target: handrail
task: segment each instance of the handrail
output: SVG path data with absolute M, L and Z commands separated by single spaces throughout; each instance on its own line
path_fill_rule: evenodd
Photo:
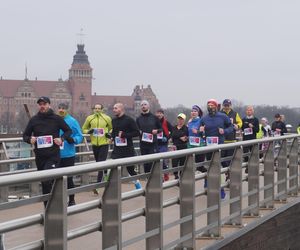
M 170 247 L 189 248 L 195 248 L 195 238 L 197 234 L 209 237 L 221 235 L 221 226 L 225 224 L 241 225 L 241 218 L 243 214 L 257 216 L 259 212 L 259 207 L 273 208 L 275 199 L 286 200 L 288 193 L 294 194 L 298 192 L 299 180 L 298 162 L 299 152 L 299 135 L 287 135 L 285 136 L 189 149 L 156 154 L 96 162 L 65 168 L 0 176 L 0 188 L 52 179 L 56 180 L 44 217 L 39 214 L 0 223 L 0 232 L 5 233 L 20 228 L 35 224 L 44 224 L 45 238 L 38 241 L 49 249 L 55 249 L 51 245 L 54 239 L 59 238 L 59 242 L 63 242 L 62 249 L 66 249 L 67 241 L 92 232 L 98 231 L 102 233 L 102 245 L 103 249 L 115 246 L 121 248 L 143 239 L 147 240 L 144 248 L 149 249 Z M 69 192 L 76 193 L 84 187 L 68 191 L 66 187 L 66 177 L 85 174 L 110 168 L 110 180 L 105 183 L 96 183 L 89 187 L 104 187 L 103 196 L 99 199 L 83 203 L 66 209 L 66 199 Z M 145 176 L 148 178 L 145 189 L 121 193 L 121 183 L 127 179 L 121 176 L 122 168 L 131 165 L 140 165 L 146 162 L 153 162 L 151 174 L 141 174 L 136 177 L 129 177 L 128 181 Z M 92 224 L 66 231 L 67 216 L 75 216 L 80 213 L 95 208 L 102 209 L 102 220 L 96 220 Z M 146 229 L 138 235 L 123 242 L 120 231 L 123 222 L 134 219 L 141 216 L 145 217 Z M 162 160 L 187 157 L 185 165 L 178 168 L 182 171 L 180 180 L 173 180 L 163 183 L 161 179 L 162 173 L 173 172 L 173 169 L 162 170 Z M 122 214 L 122 202 L 139 196 L 145 196 L 146 206 Z M 180 211 L 180 219 L 163 225 L 163 210 L 178 204 Z M 166 244 L 163 239 L 164 230 L 180 224 L 180 237 Z M 196 169 L 199 164 L 195 162 L 195 155 L 204 155 L 212 152 L 211 158 L 202 163 L 207 165 L 207 173 L 196 173 Z M 176 186 L 180 189 L 179 196 L 163 198 L 162 191 Z M 207 206 L 195 211 L 196 197 L 207 196 Z M 225 202 L 221 201 L 218 190 L 225 187 L 229 187 L 228 195 L 231 195 Z M 201 182 L 207 178 L 208 186 L 200 191 L 195 189 L 196 182 Z M 196 217 L 207 215 L 207 224 L 203 226 L 196 224 Z M 222 218 L 220 211 L 225 204 L 230 206 L 229 216 Z M 221 152 L 229 149 L 235 149 L 234 155 L 230 157 L 221 157 Z M 281 146 L 278 155 L 274 159 L 273 144 L 279 141 Z M 230 173 L 230 182 L 221 183 L 220 174 Z M 260 143 L 269 143 L 269 148 L 264 152 L 259 151 Z M 222 161 L 231 161 L 231 166 L 221 169 L 220 167 Z M 249 153 L 244 153 L 242 149 L 251 145 L 253 150 Z M 277 177 L 274 181 L 274 163 L 276 159 L 277 163 Z M 52 216 L 59 211 L 61 219 L 51 220 Z M 248 185 L 247 193 L 242 193 L 242 185 Z M 246 196 L 248 203 L 246 208 L 241 204 Z M 242 170 L 247 167 L 249 171 L 247 175 L 242 174 Z M 36 242 L 27 243 L 29 250 L 31 245 L 36 247 Z M 243 162 L 243 158 L 247 155 L 249 159 L 248 162 Z M 260 161 L 259 156 L 263 152 L 264 160 Z M 0 164 L 7 164 L 7 160 L 0 160 Z M 264 193 L 264 197 L 260 199 L 260 192 Z M 264 178 L 264 182 L 260 183 L 259 178 Z M 9 137 L 1 140 L 11 141 Z M 53 228 L 60 228 L 57 233 Z M 34 201 L 46 199 L 33 199 Z

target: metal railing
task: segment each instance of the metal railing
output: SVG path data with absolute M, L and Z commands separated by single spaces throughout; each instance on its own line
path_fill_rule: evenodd
M 44 237 L 34 242 L 29 242 L 13 249 L 67 249 L 67 241 L 95 232 L 102 232 L 102 249 L 121 249 L 137 242 L 145 240 L 145 249 L 171 249 L 177 247 L 181 249 L 188 248 L 195 249 L 196 240 L 199 236 L 212 237 L 221 237 L 221 227 L 225 224 L 242 226 L 242 219 L 243 215 L 254 216 L 259 216 L 259 208 L 274 208 L 275 201 L 286 201 L 289 194 L 297 196 L 299 187 L 298 148 L 298 135 L 288 135 L 283 137 L 256 140 L 182 150 L 171 152 L 155 154 L 81 165 L 65 168 L 42 171 L 0 176 L 0 188 L 27 183 L 38 182 L 51 179 L 55 180 L 51 194 L 34 196 L 20 201 L 0 203 L 0 210 L 9 209 L 47 200 L 49 201 L 44 213 L 7 221 L 0 223 L 0 234 L 11 232 L 18 229 L 38 224 L 43 225 Z M 67 176 L 80 175 L 105 169 L 110 169 L 109 181 L 84 185 L 67 191 Z M 67 230 L 67 216 L 75 215 L 92 209 L 100 209 L 103 215 L 92 223 L 71 230 Z M 102 197 L 67 208 L 67 195 L 94 189 L 103 187 L 104 191 Z M 129 239 L 123 240 L 122 233 L 122 223 L 141 217 L 145 217 L 145 227 L 143 232 Z M 124 167 L 137 164 L 141 165 L 146 162 L 153 162 L 151 173 L 141 174 L 129 177 L 122 177 L 121 172 Z M 145 207 L 122 213 L 123 202 L 138 197 L 145 197 Z M 121 183 L 130 181 L 146 177 L 145 189 L 122 192 Z M 187 157 L 184 166 L 163 170 L 163 160 L 180 157 Z M 164 223 L 164 209 L 175 206 L 179 208 L 179 219 Z M 181 171 L 180 179 L 163 182 L 162 177 L 163 173 Z M 179 236 L 171 241 L 165 242 L 166 231 L 175 227 L 179 227 Z M 179 195 L 164 200 L 163 190 L 173 187 L 179 187 Z M 234 148 L 234 153 L 232 157 L 221 157 L 222 151 Z M 207 155 L 211 159 L 201 162 L 195 162 L 197 154 Z M 222 200 L 220 196 L 220 188 L 229 188 L 226 200 Z M 226 172 L 230 173 L 230 180 L 222 184 L 220 176 Z M 207 187 L 202 189 L 196 188 L 198 182 L 207 178 Z M 280 142 L 278 157 L 274 158 L 273 144 Z M 198 197 L 207 196 L 207 205 L 198 205 Z M 268 143 L 268 147 L 263 153 L 259 150 L 261 143 Z M 205 166 L 208 172 L 202 173 L 196 171 L 199 166 Z M 198 217 L 206 216 L 206 224 L 198 223 Z M 230 160 L 230 167 L 221 168 L 221 163 Z M 224 217 L 222 210 L 227 205 L 229 209 L 228 215 Z M 243 149 L 249 146 L 253 147 L 250 153 L 244 153 Z M 244 168 L 248 168 L 248 174 L 244 173 Z M 248 157 L 248 162 L 244 161 L 244 157 Z

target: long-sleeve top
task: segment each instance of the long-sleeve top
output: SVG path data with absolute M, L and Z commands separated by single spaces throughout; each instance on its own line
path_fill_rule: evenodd
M 69 114 L 67 114 L 64 118 L 64 120 L 68 125 L 71 128 L 72 132 L 71 136 L 73 139 L 74 143 L 69 143 L 66 139 L 63 143 L 63 145 L 60 150 L 60 154 L 61 158 L 65 158 L 74 157 L 76 152 L 75 148 L 75 144 L 76 145 L 82 142 L 83 138 L 82 132 L 79 124 L 77 120 Z M 63 134 L 63 131 L 60 131 L 60 134 Z
M 116 117 L 112 119 L 112 128 L 113 126 L 112 133 L 112 137 L 114 141 L 114 146 L 113 153 L 116 154 L 121 153 L 124 151 L 133 150 L 133 142 L 132 138 L 134 137 L 138 137 L 139 135 L 139 130 L 136 123 L 133 118 L 130 117 L 125 114 L 120 117 Z M 126 144 L 128 145 L 118 146 L 116 142 L 116 137 L 118 137 L 121 130 L 122 132 L 122 137 L 120 138 L 126 138 L 127 143 Z
M 158 144 L 159 145 L 167 145 L 168 143 L 168 141 L 171 137 L 172 132 L 173 128 L 171 124 L 166 120 L 167 119 L 163 117 L 160 121 L 161 122 L 162 130 L 162 134 L 163 132 L 162 137 L 163 135 L 162 139 L 157 138 Z M 164 125 L 165 123 L 165 127 Z
M 283 134 L 288 132 L 287 131 L 285 123 L 281 121 L 275 121 L 272 123 L 272 127 L 271 127 L 273 132 L 274 132 L 278 129 L 280 129 L 280 135 L 285 135 Z
M 143 133 L 147 133 L 150 135 L 152 134 L 152 130 L 158 130 L 158 132 L 161 132 L 162 130 L 161 124 L 158 118 L 150 112 L 146 113 L 142 113 L 136 120 L 137 125 L 140 131 L 140 146 L 145 147 L 156 147 L 157 145 L 157 135 L 153 135 L 153 140 L 154 141 L 150 142 L 143 141 Z
M 52 139 L 61 137 L 64 140 L 70 137 L 72 133 L 72 131 L 66 123 L 63 118 L 58 115 L 54 113 L 52 109 L 50 109 L 44 113 L 39 112 L 31 118 L 23 134 L 23 140 L 30 144 L 31 136 L 37 137 L 48 136 L 52 136 Z M 37 156 L 42 157 L 55 157 L 60 158 L 60 147 L 53 142 L 53 145 L 50 147 L 38 148 L 36 142 L 34 146 L 34 151 Z M 60 136 L 60 130 L 64 133 Z
M 242 119 L 243 123 L 242 127 L 243 133 L 243 140 L 247 140 L 256 139 L 256 136 L 259 131 L 259 121 L 257 117 L 252 116 L 250 117 L 245 117 Z M 249 133 L 248 129 L 250 128 L 249 125 L 249 124 L 253 124 L 252 133 Z
M 206 116 L 202 117 L 200 126 L 205 126 L 205 132 L 204 130 L 205 136 L 206 138 L 211 137 L 218 137 L 218 141 L 219 145 L 224 143 L 225 136 L 233 132 L 233 126 L 229 117 L 223 113 L 219 112 L 217 112 L 213 115 L 207 114 Z M 224 130 L 224 134 L 220 134 L 219 131 L 220 127 Z
M 181 139 L 179 138 L 184 137 L 188 137 L 188 129 L 186 125 L 184 125 L 180 128 L 177 127 L 177 125 L 175 125 L 172 130 L 172 139 L 173 143 L 176 147 L 178 149 L 183 149 L 187 148 L 187 142 L 189 141 L 184 141 Z
M 92 145 L 97 146 L 105 145 L 109 144 L 109 140 L 106 135 L 111 132 L 112 126 L 112 121 L 110 117 L 102 112 L 98 113 L 96 113 L 91 115 L 87 117 L 82 127 L 83 134 L 87 134 L 91 129 L 94 129 L 94 131 L 90 136 Z M 100 129 L 104 132 L 102 133 L 95 132 L 99 129 Z
M 200 132 L 200 127 L 201 119 L 200 117 L 197 117 L 190 119 L 187 125 L 188 129 L 188 134 L 189 138 L 188 147 L 191 148 L 205 145 L 205 143 Z M 198 146 L 190 144 L 190 137 L 199 137 L 200 139 L 199 145 Z M 197 131 L 195 134 L 193 131 L 193 129 L 196 129 Z

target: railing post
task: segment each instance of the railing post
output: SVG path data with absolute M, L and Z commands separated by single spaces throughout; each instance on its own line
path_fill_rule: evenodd
M 299 174 L 298 165 L 298 138 L 294 138 L 292 143 L 289 155 L 289 176 L 293 178 L 289 180 L 289 194 L 295 196 L 299 195 L 298 194 L 298 189 L 299 185 L 298 180 L 298 172 Z
M 160 160 L 160 162 L 156 161 L 153 165 L 150 176 L 147 183 L 145 193 L 146 197 L 145 198 L 145 205 L 146 227 L 146 233 L 155 230 L 159 230 L 155 235 L 151 236 L 146 239 L 146 250 L 157 249 L 161 249 L 163 246 L 163 203 L 162 180 L 162 172 L 163 160 Z
M 0 234 L 0 250 L 4 250 L 4 234 Z
M 271 187 L 267 187 L 264 191 L 264 200 L 268 199 L 270 200 L 265 201 L 263 205 L 261 206 L 264 208 L 273 208 L 274 206 L 274 187 L 275 189 L 274 180 L 274 159 L 273 146 L 273 142 L 270 142 L 264 158 L 264 187 L 269 186 Z
M 180 250 L 185 248 L 190 249 L 195 249 L 195 166 L 194 168 L 195 156 L 191 155 L 187 157 L 185 162 L 185 166 L 181 174 L 180 179 L 180 219 L 190 216 L 192 218 L 188 221 L 180 224 L 180 238 L 191 234 L 191 238 L 185 241 L 180 244 Z
M 249 210 L 248 215 L 253 216 L 258 216 L 259 214 L 259 146 L 260 145 L 257 144 L 253 145 L 251 154 L 248 163 L 248 193 L 253 192 L 255 193 L 249 195 L 248 198 L 248 206 L 255 206 Z
M 8 193 L 9 188 L 7 187 L 1 187 L 0 190 L 0 203 L 9 201 L 8 200 L 8 196 L 9 192 Z M 5 147 L 5 142 L 2 142 L 0 145 L 0 150 L 3 151 L 0 158 L 1 160 L 5 160 L 9 158 L 7 152 L 6 145 Z M 2 164 L 4 165 L 0 165 L 0 172 L 5 172 L 9 171 L 9 164 Z
M 242 212 L 241 214 L 242 206 L 242 171 L 243 151 L 243 147 L 239 147 L 235 149 L 235 150 L 230 169 L 230 199 L 236 199 L 236 198 L 240 199 L 233 202 L 230 205 L 230 215 L 237 213 L 239 213 L 236 217 L 232 218 L 229 220 L 229 224 L 234 225 L 241 225 L 242 223 Z
M 282 201 L 286 201 L 287 197 L 287 144 L 286 140 L 283 140 L 281 144 L 281 145 L 278 156 L 278 168 L 277 166 L 278 174 L 278 180 L 276 181 L 280 182 L 277 189 L 278 191 L 278 196 L 277 200 Z
M 109 179 L 104 191 L 102 198 L 102 248 L 104 249 L 112 247 L 116 247 L 113 249 L 122 249 L 122 238 L 121 209 L 121 167 L 112 168 L 110 172 Z
M 67 250 L 67 177 L 63 176 L 62 178 L 56 179 L 52 188 L 50 199 L 48 201 L 47 206 L 45 210 L 45 223 L 44 228 L 45 238 L 45 242 L 44 242 L 46 250 Z
M 221 174 L 220 167 L 221 169 L 220 160 L 220 150 L 214 152 L 211 160 L 209 168 L 207 174 L 207 208 L 213 207 L 217 206 L 217 208 L 212 211 L 207 212 L 207 225 L 215 224 L 217 225 L 208 230 L 205 234 L 205 236 L 214 237 L 219 237 L 221 234 L 221 211 L 220 207 L 221 203 L 220 191 L 221 179 Z

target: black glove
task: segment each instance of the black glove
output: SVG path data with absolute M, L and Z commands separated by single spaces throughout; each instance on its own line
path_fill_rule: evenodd
M 95 129 L 90 129 L 88 132 L 88 134 L 93 134 L 94 130 Z
M 71 144 L 75 143 L 74 139 L 71 137 L 64 139 L 70 144 Z
M 105 137 L 109 139 L 113 138 L 112 137 L 111 134 L 107 133 L 105 133 Z

